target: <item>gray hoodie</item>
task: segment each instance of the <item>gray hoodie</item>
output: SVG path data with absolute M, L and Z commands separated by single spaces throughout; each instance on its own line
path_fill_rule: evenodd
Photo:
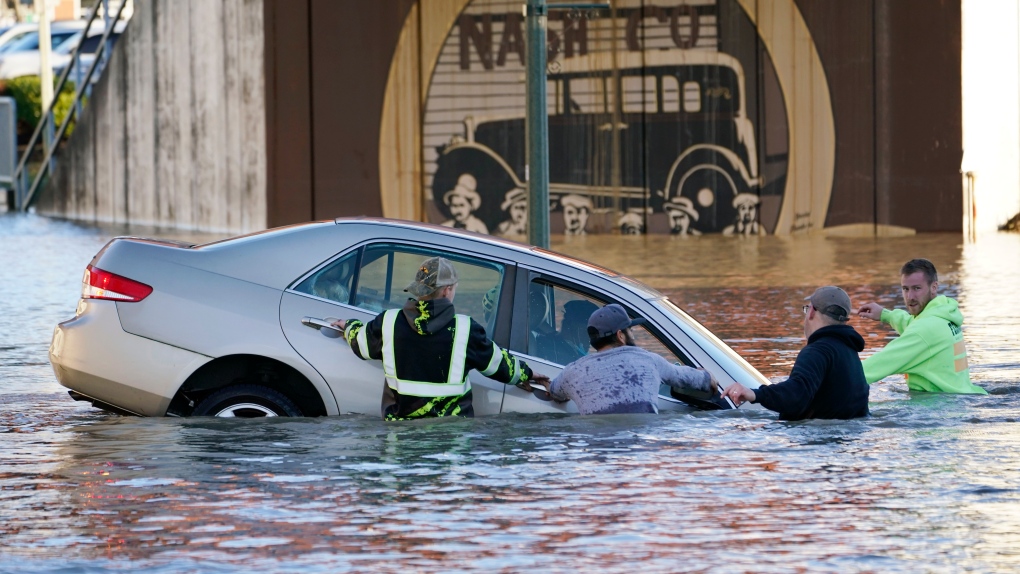
M 551 383 L 550 394 L 559 401 L 573 400 L 581 414 L 644 413 L 657 413 L 657 398 L 661 384 L 666 384 L 692 396 L 708 398 L 711 390 L 711 378 L 709 373 L 690 367 L 672 364 L 660 356 L 635 346 L 621 346 L 587 355 L 569 364 Z

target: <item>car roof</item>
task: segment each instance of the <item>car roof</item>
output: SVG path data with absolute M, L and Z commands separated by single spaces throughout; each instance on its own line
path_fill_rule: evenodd
M 368 224 L 386 227 L 426 230 L 439 234 L 463 237 L 478 242 L 502 247 L 524 253 L 531 253 L 575 267 L 579 267 L 592 272 L 609 277 L 621 277 L 620 273 L 588 261 L 531 245 L 496 236 L 488 235 L 436 224 L 394 219 L 362 216 L 358 217 L 341 217 L 334 220 L 337 225 L 358 224 Z

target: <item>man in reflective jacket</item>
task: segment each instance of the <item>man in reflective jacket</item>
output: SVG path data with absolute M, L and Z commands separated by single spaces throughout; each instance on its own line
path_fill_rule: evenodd
M 907 378 L 908 389 L 912 391 L 939 392 L 967 394 L 988 394 L 985 390 L 970 381 L 968 358 L 962 331 L 963 316 L 955 299 L 937 294 L 939 283 L 934 265 L 927 259 L 914 259 L 904 264 L 901 270 L 901 288 L 906 310 L 887 310 L 877 303 L 864 304 L 858 311 L 859 316 L 889 324 L 900 336 L 863 362 L 865 376 L 870 384 L 893 374 L 903 373 Z
M 399 420 L 451 416 L 473 417 L 472 394 L 468 373 L 475 368 L 486 376 L 507 384 L 516 385 L 530 391 L 532 382 L 547 383 L 549 377 L 533 373 L 526 363 L 502 349 L 489 339 L 484 327 L 466 315 L 456 314 L 453 303 L 458 281 L 457 273 L 451 262 L 440 257 L 432 257 L 421 263 L 414 281 L 404 290 L 412 295 L 403 308 L 385 311 L 367 324 L 357 320 L 338 321 L 334 324 L 343 330 L 345 338 L 357 356 L 365 360 L 382 359 L 385 379 L 381 413 L 386 420 Z

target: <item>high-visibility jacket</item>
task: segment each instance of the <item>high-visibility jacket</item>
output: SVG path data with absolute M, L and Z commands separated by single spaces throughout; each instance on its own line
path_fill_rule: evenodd
M 516 384 L 530 379 L 532 372 L 524 362 L 502 349 L 488 338 L 482 325 L 465 315 L 456 315 L 451 301 L 444 299 L 418 301 L 410 299 L 403 309 L 386 311 L 367 323 L 356 320 L 347 321 L 345 337 L 355 354 L 365 360 L 382 360 L 385 379 L 382 409 L 384 418 L 393 419 L 450 416 L 472 416 L 471 389 L 468 373 L 475 368 L 484 375 L 507 384 Z
M 983 388 L 973 384 L 970 380 L 968 358 L 962 331 L 963 317 L 956 300 L 945 296 L 937 296 L 927 303 L 922 312 L 915 317 L 901 309 L 881 311 L 881 320 L 894 328 L 901 336 L 887 343 L 884 348 L 863 361 L 865 377 L 870 384 L 892 374 L 906 374 L 908 390 L 968 394 L 988 394 Z

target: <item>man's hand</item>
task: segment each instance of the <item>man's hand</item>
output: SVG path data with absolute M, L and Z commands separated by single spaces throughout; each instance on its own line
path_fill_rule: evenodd
M 712 374 L 703 368 L 698 368 L 697 370 L 705 372 L 709 374 L 710 380 L 709 385 L 710 383 L 710 396 L 713 397 L 719 394 L 719 386 L 718 382 Z
M 338 328 L 341 332 L 345 332 L 346 321 L 341 319 L 333 322 L 332 325 Z
M 858 316 L 877 321 L 881 321 L 881 316 L 884 309 L 882 306 L 877 303 L 868 303 L 861 306 L 857 311 Z
M 524 390 L 530 392 L 534 390 L 533 384 L 543 387 L 547 392 L 550 385 L 550 380 L 548 376 L 534 372 L 528 381 L 523 381 L 517 385 Z
M 751 390 L 738 383 L 735 383 L 725 389 L 723 396 L 727 397 L 738 407 L 744 402 L 753 402 L 756 398 L 756 394 Z

